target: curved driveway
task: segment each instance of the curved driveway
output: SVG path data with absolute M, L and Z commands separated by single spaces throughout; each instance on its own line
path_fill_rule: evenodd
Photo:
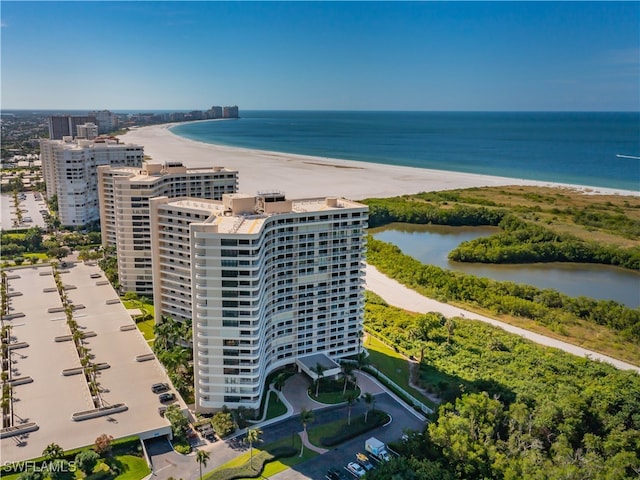
M 362 392 L 372 393 L 375 397 L 375 407 L 385 411 L 391 416 L 392 420 L 389 424 L 351 440 L 312 459 L 271 477 L 272 480 L 295 480 L 324 479 L 324 474 L 330 466 L 342 467 L 355 459 L 355 454 L 364 449 L 364 439 L 372 435 L 386 442 L 399 439 L 406 429 L 417 430 L 424 428 L 425 420 L 422 416 L 396 399 L 393 394 L 385 392 L 384 388 L 372 377 L 362 372 L 357 372 L 358 382 Z M 303 429 L 298 414 L 302 408 L 314 409 L 314 420 L 310 426 L 331 422 L 339 418 L 347 418 L 348 408 L 345 404 L 327 406 L 309 398 L 306 391 L 311 381 L 303 374 L 297 374 L 288 379 L 283 389 L 284 400 L 289 406 L 288 411 L 294 413 L 284 415 L 278 419 L 256 424 L 263 432 L 262 439 L 265 444 L 285 438 L 291 438 Z M 199 480 L 199 470 L 194 453 L 185 456 L 174 452 L 165 437 L 145 442 L 149 454 L 152 459 L 153 472 L 149 480 L 168 480 L 171 476 L 175 479 Z M 198 447 L 211 455 L 202 473 L 208 472 L 245 452 L 249 448 L 243 441 L 245 431 L 239 431 L 234 438 Z M 368 407 L 364 402 L 358 402 L 352 406 L 352 416 L 360 414 Z
M 460 316 L 485 322 L 493 325 L 542 345 L 553 347 L 575 355 L 609 363 L 620 369 L 633 370 L 640 373 L 640 367 L 610 357 L 587 349 L 536 333 L 469 311 L 425 297 L 381 273 L 374 267 L 367 263 L 366 270 L 366 288 L 374 292 L 391 305 L 407 310 L 420 313 L 439 312 L 447 317 Z

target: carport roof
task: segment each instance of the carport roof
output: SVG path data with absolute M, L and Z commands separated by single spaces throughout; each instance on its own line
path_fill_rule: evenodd
M 95 357 L 95 362 L 108 364 L 109 368 L 100 371 L 98 378 L 102 390 L 101 397 L 105 405 L 125 404 L 129 410 L 82 421 L 72 421 L 74 413 L 92 410 L 95 406 L 84 375 L 63 375 L 64 370 L 82 368 L 78 353 L 73 341 L 62 341 L 71 334 L 50 266 L 43 265 L 7 271 L 8 286 L 11 293 L 10 306 L 17 317 L 8 321 L 14 341 L 22 346 L 11 351 L 12 374 L 16 377 L 29 377 L 32 382 L 16 384 L 13 391 L 14 426 L 33 421 L 38 430 L 0 440 L 3 461 L 12 462 L 39 457 L 46 446 L 53 441 L 66 450 L 93 444 L 98 435 L 105 433 L 117 438 L 137 434 L 144 438 L 171 433 L 169 421 L 158 414 L 159 398 L 150 388 L 153 383 L 170 382 L 165 372 L 114 291 L 97 266 L 76 263 L 59 272 L 69 298 L 76 307 L 73 316 L 86 334 L 83 343 Z M 150 357 L 149 361 L 139 361 L 137 357 Z M 180 398 L 179 403 L 182 410 L 186 407 Z M 104 278 L 95 278 L 98 273 Z

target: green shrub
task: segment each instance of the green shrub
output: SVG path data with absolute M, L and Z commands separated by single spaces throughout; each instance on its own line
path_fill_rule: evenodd
M 174 445 L 174 449 L 177 453 L 185 455 L 190 453 L 191 451 L 191 447 L 190 445 L 180 444 L 176 444 L 178 445 Z
M 236 425 L 234 421 L 233 416 L 228 412 L 218 412 L 213 416 L 211 421 L 214 432 L 219 436 L 223 438 L 233 433 L 236 429 Z

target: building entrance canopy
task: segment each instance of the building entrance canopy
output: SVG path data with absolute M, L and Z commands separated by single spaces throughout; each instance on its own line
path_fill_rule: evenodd
M 338 375 L 341 371 L 341 368 L 339 364 L 324 354 L 320 353 L 299 357 L 295 360 L 298 367 L 312 379 L 317 380 L 319 376 L 318 373 L 318 366 L 320 366 L 322 373 L 321 377 L 330 377 Z

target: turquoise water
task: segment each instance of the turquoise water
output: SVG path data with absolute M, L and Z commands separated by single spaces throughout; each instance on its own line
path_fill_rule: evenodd
M 638 191 L 640 187 L 640 113 L 632 112 L 612 113 L 597 112 L 555 113 L 531 112 L 383 112 L 277 111 L 240 111 L 241 118 L 236 120 L 199 122 L 177 125 L 171 131 L 181 136 L 203 142 L 290 153 L 472 173 Z

